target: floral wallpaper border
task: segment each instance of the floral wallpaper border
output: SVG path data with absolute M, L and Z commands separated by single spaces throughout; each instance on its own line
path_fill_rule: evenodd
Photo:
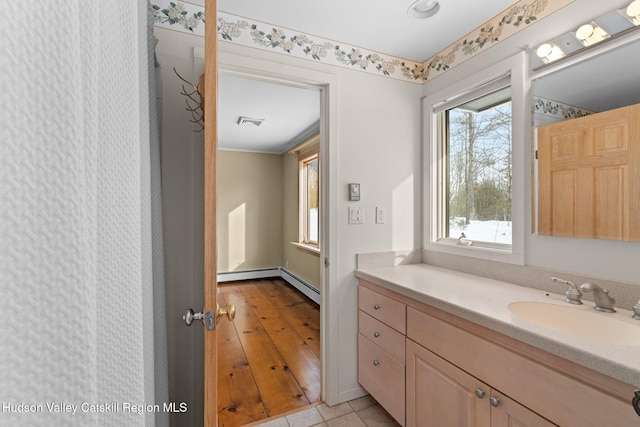
M 533 113 L 539 114 L 563 120 L 587 116 L 596 112 L 578 107 L 539 97 L 534 97 Z
M 204 37 L 204 25 L 205 21 L 204 16 L 204 7 L 199 5 L 178 1 L 154 0 L 154 2 L 149 1 L 149 9 L 154 18 L 155 26 L 172 29 Z
M 289 29 L 219 11 L 217 26 L 219 40 L 289 55 L 310 60 L 417 83 L 431 79 L 512 35 L 574 1 L 575 0 L 522 0 L 470 33 L 433 57 L 422 63 L 367 50 L 331 40 L 309 35 Z M 153 0 L 149 4 L 149 8 L 154 17 L 155 25 L 197 35 L 204 36 L 204 7 L 185 2 L 165 0 Z
M 423 65 L 424 69 L 424 81 L 431 79 L 453 67 L 458 65 L 482 51 L 513 35 L 527 27 L 573 2 L 575 0 L 521 0 L 491 20 L 471 32 L 434 56 L 426 60 Z
M 312 36 L 292 30 L 253 20 L 249 21 L 245 18 L 241 18 L 234 15 L 218 11 L 218 37 L 222 40 L 247 46 L 260 48 L 311 60 L 405 80 L 418 82 L 422 83 L 422 64 L 420 63 L 356 47 L 335 41 Z

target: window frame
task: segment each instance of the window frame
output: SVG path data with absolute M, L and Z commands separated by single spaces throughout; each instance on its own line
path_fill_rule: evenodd
M 474 245 L 478 247 L 498 251 L 511 252 L 512 244 L 500 243 L 477 240 L 466 238 L 459 239 L 455 237 L 447 237 L 449 224 L 448 203 L 450 176 L 449 178 L 450 167 L 449 150 L 450 152 L 449 135 L 449 111 L 471 100 L 477 100 L 500 89 L 511 88 L 509 79 L 505 77 L 497 80 L 488 85 L 482 87 L 481 90 L 472 91 L 461 99 L 456 102 L 449 103 L 444 107 L 437 108 L 436 116 L 436 121 L 438 128 L 436 143 L 439 157 L 441 174 L 439 175 L 440 183 L 436 188 L 438 193 L 438 242 L 457 245 L 461 244 L 468 245 Z M 513 116 L 513 105 L 510 95 L 511 108 L 511 112 Z M 511 126 L 511 139 L 513 142 L 513 126 Z
M 525 225 L 531 219 L 526 216 L 526 197 L 531 194 L 525 178 L 531 169 L 526 160 L 530 139 L 531 108 L 527 102 L 530 96 L 530 81 L 526 78 L 527 58 L 525 52 L 520 53 L 484 69 L 468 78 L 441 87 L 445 88 L 428 96 L 423 99 L 423 121 L 424 125 L 423 144 L 423 176 L 424 190 L 423 249 L 428 250 L 524 265 L 524 251 Z M 444 237 L 446 224 L 445 187 L 447 170 L 443 165 L 446 160 L 440 142 L 447 131 L 441 122 L 443 114 L 438 113 L 496 90 L 497 86 L 511 86 L 512 121 L 512 245 L 496 243 L 472 241 L 470 245 L 466 242 Z
M 320 175 L 320 158 L 319 149 L 314 149 L 300 154 L 298 158 L 299 172 L 299 226 L 299 234 L 298 243 L 302 246 L 319 251 L 320 247 L 320 196 L 321 192 Z M 309 240 L 309 224 L 310 224 L 307 206 L 308 206 L 308 182 L 307 165 L 317 159 L 318 167 L 318 192 L 317 196 L 318 210 L 318 242 Z

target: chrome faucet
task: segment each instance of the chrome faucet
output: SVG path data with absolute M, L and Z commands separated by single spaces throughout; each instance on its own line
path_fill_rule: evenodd
M 555 277 L 551 277 L 552 281 L 566 284 L 570 285 L 570 286 L 565 293 L 566 297 L 566 302 L 573 304 L 582 304 L 581 300 L 582 294 L 577 286 L 573 282 Z
M 580 286 L 580 290 L 584 292 L 593 292 L 594 301 L 596 310 L 606 312 L 613 312 L 617 311 L 614 309 L 615 299 L 614 299 L 608 295 L 608 290 L 602 288 L 598 285 L 586 282 L 588 283 L 584 283 Z
M 634 314 L 632 317 L 635 319 L 640 320 L 640 300 L 633 306 L 633 310 Z

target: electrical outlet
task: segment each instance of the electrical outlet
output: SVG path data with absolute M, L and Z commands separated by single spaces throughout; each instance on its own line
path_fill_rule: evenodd
M 351 224 L 364 224 L 364 211 L 361 207 L 357 206 L 350 206 L 349 209 L 349 214 L 348 223 Z

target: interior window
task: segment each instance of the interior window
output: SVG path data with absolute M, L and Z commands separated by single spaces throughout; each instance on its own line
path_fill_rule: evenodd
M 440 186 L 441 213 L 440 238 L 455 239 L 456 243 L 477 246 L 494 246 L 511 245 L 512 241 L 512 111 L 510 87 L 503 87 L 441 111 L 438 118 L 441 127 L 440 140 L 443 163 L 442 181 Z
M 302 225 L 301 230 L 301 243 L 319 247 L 319 154 L 315 153 L 300 160 L 300 212 L 301 216 L 300 221 Z

